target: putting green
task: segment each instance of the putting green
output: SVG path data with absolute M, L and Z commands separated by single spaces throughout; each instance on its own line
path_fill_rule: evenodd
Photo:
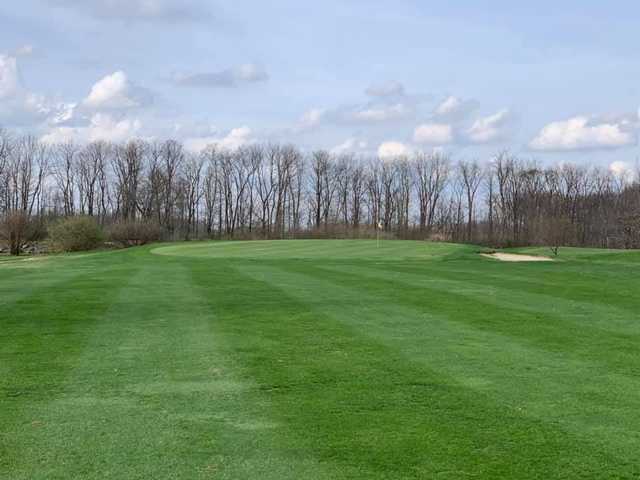
M 420 241 L 364 240 L 279 240 L 275 241 L 239 241 L 217 242 L 197 242 L 163 246 L 152 249 L 152 253 L 160 255 L 172 255 L 194 257 L 221 258 L 278 259 L 366 259 L 391 260 L 428 258 L 432 259 L 472 252 L 473 248 L 466 245 L 460 245 Z

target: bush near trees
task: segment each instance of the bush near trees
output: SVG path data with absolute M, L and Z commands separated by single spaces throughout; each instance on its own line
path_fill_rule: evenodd
M 151 242 L 160 240 L 162 237 L 162 229 L 157 223 L 141 221 L 121 221 L 113 224 L 108 228 L 108 239 L 113 242 L 121 246 L 125 246 L 143 245 Z
M 21 255 L 22 247 L 28 236 L 29 224 L 29 218 L 25 212 L 19 211 L 14 211 L 6 214 L 2 220 L 0 227 L 0 237 L 8 247 L 11 255 Z
M 37 218 L 32 218 L 25 211 L 15 210 L 5 214 L 4 216 L 0 216 L 0 252 L 4 244 L 8 249 L 9 253 L 16 256 L 22 254 L 28 243 L 38 241 L 44 237 L 46 230 L 44 222 Z
M 69 217 L 61 220 L 49 228 L 49 239 L 52 250 L 59 251 L 69 252 L 91 250 L 97 248 L 102 245 L 104 238 L 102 227 L 98 224 L 94 218 L 86 216 L 80 216 L 76 217 Z

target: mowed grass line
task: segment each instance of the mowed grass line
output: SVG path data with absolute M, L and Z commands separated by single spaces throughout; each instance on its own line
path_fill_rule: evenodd
M 257 277 L 241 268 L 239 275 L 225 269 L 225 277 L 243 280 L 215 286 L 225 313 L 216 324 L 232 356 L 241 359 L 247 374 L 274 398 L 274 414 L 289 434 L 281 438 L 283 450 L 314 456 L 338 473 L 335 478 L 385 478 L 391 472 L 398 478 L 420 477 L 435 473 L 445 478 L 455 478 L 459 475 L 492 467 L 491 463 L 476 456 L 452 456 L 441 448 L 452 438 L 449 429 L 455 430 L 460 424 L 450 425 L 440 416 L 446 411 L 453 416 L 470 406 L 454 396 L 457 387 L 429 379 L 425 369 L 418 370 L 395 352 L 369 337 L 353 331 L 341 321 L 320 312 L 312 305 L 297 299 L 297 295 L 271 282 L 269 277 Z M 456 439 L 471 451 L 476 449 L 473 438 L 460 435 Z M 252 295 L 251 304 L 233 301 L 238 296 Z M 462 421 L 475 421 L 471 416 Z
M 282 271 L 274 265 L 258 267 L 251 265 L 244 270 L 258 278 L 278 286 L 285 295 L 293 295 L 323 314 L 321 324 L 327 324 L 326 315 L 349 326 L 351 330 L 381 343 L 405 360 L 393 374 L 396 378 L 406 371 L 432 379 L 431 384 L 455 385 L 471 403 L 464 407 L 473 412 L 475 403 L 482 405 L 478 410 L 484 412 L 474 417 L 487 445 L 499 450 L 501 441 L 514 435 L 509 427 L 538 434 L 519 439 L 517 451 L 500 450 L 498 454 L 490 448 L 479 464 L 473 464 L 473 472 L 492 465 L 497 469 L 484 472 L 493 475 L 507 474 L 513 478 L 525 476 L 528 468 L 548 468 L 547 475 L 557 474 L 589 450 L 592 456 L 582 466 L 584 474 L 597 474 L 604 465 L 625 465 L 627 456 L 618 456 L 621 447 L 631 456 L 638 446 L 638 434 L 623 423 L 615 421 L 618 408 L 624 408 L 634 415 L 633 422 L 640 421 L 633 408 L 637 401 L 624 402 L 621 396 L 630 388 L 638 390 L 638 382 L 626 377 L 626 383 L 607 377 L 594 366 L 518 343 L 518 339 L 491 333 L 451 321 L 445 316 L 433 317 L 429 309 L 407 308 L 405 299 L 390 300 L 384 291 L 399 292 L 387 284 L 368 294 L 366 290 L 373 285 L 369 279 L 336 277 L 335 283 L 308 267 L 293 266 Z M 600 394 L 606 392 L 606 397 L 593 402 L 594 382 L 583 385 L 574 382 L 574 376 L 586 375 L 584 381 L 594 374 L 606 381 Z M 454 406 L 459 403 L 452 396 L 450 413 L 455 416 L 440 419 L 459 434 L 472 435 L 471 431 L 458 424 Z M 482 428 L 483 423 L 495 418 L 510 418 L 510 426 Z M 461 439 L 452 438 L 450 444 L 441 433 L 440 440 L 450 445 L 463 443 Z M 464 303 L 450 299 L 446 303 L 464 310 Z M 468 458 L 473 452 L 462 449 L 459 453 L 460 458 Z M 380 357 L 387 360 L 393 357 L 388 353 Z M 378 394 L 377 387 L 372 387 L 371 395 Z M 607 441 L 601 442 L 601 435 L 608 435 Z M 504 464 L 496 466 L 498 459 L 505 460 Z M 393 410 L 398 413 L 402 406 L 396 405 Z M 291 273 L 301 268 L 305 273 Z M 428 302 L 429 292 L 422 297 Z M 607 400 L 615 401 L 610 407 Z
M 615 371 L 634 375 L 638 367 L 637 345 L 640 340 L 640 324 L 631 320 L 635 317 L 634 310 L 630 308 L 607 307 L 589 300 L 577 300 L 554 294 L 552 289 L 545 294 L 525 290 L 511 279 L 485 278 L 483 282 L 478 280 L 477 272 L 459 276 L 457 280 L 446 273 L 426 271 L 420 274 L 411 268 L 411 273 L 350 265 L 313 267 L 325 270 L 332 270 L 336 282 L 370 284 L 377 294 L 405 305 L 415 305 L 432 313 L 443 312 L 454 322 L 474 322 L 478 328 L 486 328 L 533 343 L 544 350 L 580 354 L 588 359 L 604 362 Z M 455 315 L 460 311 L 469 311 L 471 315 Z M 605 356 L 598 355 L 605 348 L 609 354 Z M 499 315 L 492 314 L 498 309 Z
M 566 251 L 557 262 L 546 264 L 508 264 L 478 257 L 474 246 L 413 242 L 328 240 L 257 242 L 200 242 L 144 247 L 126 251 L 55 257 L 25 263 L 2 260 L 0 275 L 0 478 L 226 478 L 295 479 L 496 478 L 639 478 L 640 385 L 635 374 L 640 362 L 634 348 L 638 332 L 634 287 L 640 286 L 634 272 L 636 253 Z M 606 279 L 606 298 L 596 296 L 599 278 Z
M 29 338 L 2 359 L 20 368 L 16 353 L 28 354 L 32 360 L 21 372 L 16 368 L 6 375 L 8 391 L 1 396 L 2 434 L 0 441 L 0 478 L 22 479 L 87 478 L 300 478 L 311 475 L 316 478 L 335 478 L 335 474 L 323 474 L 323 467 L 305 457 L 298 459 L 278 453 L 271 438 L 278 425 L 262 414 L 268 399 L 249 379 L 235 377 L 233 360 L 220 354 L 212 327 L 216 314 L 202 290 L 192 283 L 190 268 L 179 262 L 151 256 L 125 253 L 116 266 L 94 264 L 93 277 L 102 279 L 93 283 L 90 277 L 80 277 L 67 284 L 67 293 L 40 291 L 40 299 L 22 299 L 22 303 L 38 309 L 64 305 L 65 309 L 55 316 L 46 315 L 39 324 L 46 320 L 57 323 L 56 342 L 44 348 L 49 333 L 37 334 L 37 325 Z M 14 307 L 27 322 L 35 312 Z M 81 285 L 100 295 L 77 295 Z M 35 376 L 24 374 L 28 368 Z M 15 336 L 5 343 L 14 344 Z
M 45 424 L 35 412 L 42 410 L 57 396 L 63 393 L 66 380 L 73 370 L 87 345 L 93 330 L 103 314 L 108 308 L 127 275 L 131 275 L 131 268 L 105 267 L 95 264 L 90 268 L 76 264 L 68 265 L 56 263 L 56 270 L 41 267 L 37 275 L 30 270 L 23 276 L 2 277 L 2 328 L 0 350 L 0 412 L 2 416 L 0 435 L 0 473 L 6 478 L 22 478 L 21 469 L 26 468 L 33 473 L 48 461 L 49 448 L 39 449 L 33 437 L 46 439 L 47 434 L 39 429 Z M 68 442 L 68 438 L 64 435 L 56 441 Z M 25 293 L 18 287 L 24 285 Z

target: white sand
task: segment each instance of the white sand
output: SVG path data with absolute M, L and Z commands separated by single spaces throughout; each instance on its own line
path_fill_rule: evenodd
M 532 262 L 549 261 L 553 261 L 553 259 L 549 257 L 539 256 L 526 255 L 522 254 L 500 253 L 494 253 L 492 254 L 481 254 L 482 256 L 508 262 Z

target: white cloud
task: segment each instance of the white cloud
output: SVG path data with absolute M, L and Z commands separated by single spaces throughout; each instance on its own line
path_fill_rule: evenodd
M 177 75 L 174 79 L 176 85 L 192 87 L 205 87 L 214 88 L 225 87 L 230 88 L 252 83 L 265 82 L 269 78 L 267 72 L 259 65 L 249 63 L 217 72 L 189 74 L 183 75 Z
M 353 112 L 347 117 L 350 119 L 357 122 L 373 123 L 391 121 L 406 118 L 414 111 L 402 103 L 398 103 L 393 105 L 367 108 Z
M 430 145 L 440 145 L 474 143 L 482 144 L 501 140 L 507 137 L 513 118 L 509 110 L 505 109 L 489 116 L 478 118 L 472 122 L 470 127 L 464 128 L 465 123 L 456 123 L 456 118 L 462 120 L 472 110 L 471 101 L 462 101 L 454 97 L 449 97 L 437 107 L 434 113 L 434 119 L 446 117 L 450 118 L 452 122 L 434 121 L 417 126 L 414 131 L 413 139 L 415 143 Z
M 321 108 L 315 108 L 307 111 L 303 114 L 298 123 L 298 129 L 306 129 L 315 127 L 319 125 L 322 121 L 326 115 L 327 111 Z
M 628 118 L 613 119 L 609 120 L 591 116 L 577 116 L 567 120 L 554 122 L 546 125 L 530 143 L 530 148 L 543 151 L 561 151 L 618 148 L 635 144 L 637 139 L 637 121 L 633 121 Z
M 77 128 L 71 127 L 57 127 L 50 130 L 40 138 L 45 143 L 53 144 L 62 143 L 66 143 L 79 140 L 79 132 Z
M 391 81 L 385 83 L 373 85 L 367 88 L 365 91 L 366 94 L 373 97 L 383 97 L 404 96 L 405 92 L 404 86 L 399 82 L 395 81 Z
M 461 121 L 469 116 L 472 112 L 478 108 L 478 102 L 474 100 L 467 100 L 461 99 L 455 96 L 449 96 L 436 107 L 434 111 L 434 116 L 438 121 L 453 122 Z
M 252 142 L 251 136 L 252 132 L 250 128 L 245 126 L 233 129 L 232 129 L 229 134 L 220 140 L 219 145 L 222 149 L 235 150 L 244 145 Z
M 248 82 L 263 81 L 268 79 L 268 75 L 264 69 L 258 65 L 249 63 L 250 64 L 244 64 L 234 69 L 234 72 L 237 79 Z
M 209 137 L 199 137 L 187 138 L 184 143 L 185 149 L 196 153 L 201 151 L 212 145 L 216 145 L 220 139 L 216 137 L 211 136 Z
M 26 112 L 33 114 L 34 117 L 39 118 L 43 118 L 51 114 L 56 114 L 57 110 L 56 106 L 46 96 L 30 92 L 24 92 L 23 99 L 23 105 Z
M 509 124 L 512 118 L 511 111 L 504 109 L 492 115 L 477 119 L 472 125 L 467 132 L 468 140 L 474 143 L 489 143 L 503 139 L 506 137 Z
M 51 117 L 56 117 L 69 107 L 66 103 L 28 90 L 22 83 L 19 69 L 18 58 L 12 55 L 0 54 L 0 122 L 4 123 L 9 126 L 31 126 L 35 123 L 39 123 Z
M 402 103 L 396 103 L 389 105 L 356 105 L 344 106 L 332 109 L 315 108 L 307 111 L 303 115 L 296 126 L 296 130 L 310 129 L 324 123 L 337 125 L 352 124 L 372 124 L 396 121 L 408 118 L 414 113 L 414 109 Z
M 248 127 L 245 126 L 233 129 L 224 137 L 213 136 L 188 138 L 185 142 L 185 148 L 193 152 L 199 152 L 212 145 L 216 145 L 219 149 L 234 151 L 244 145 L 250 144 L 254 141 L 252 137 L 252 130 Z
M 635 169 L 633 165 L 629 162 L 621 161 L 613 161 L 609 166 L 609 171 L 616 177 L 624 181 L 628 182 L 632 182 L 635 177 Z
M 71 140 L 82 143 L 100 140 L 114 142 L 122 142 L 138 137 L 142 127 L 140 120 L 125 118 L 117 119 L 108 114 L 102 113 L 95 113 L 90 120 L 89 125 L 80 127 L 60 126 L 53 128 L 41 138 L 43 142 L 52 143 L 66 142 Z
M 316 108 L 308 110 L 297 123 L 293 131 L 298 131 L 315 127 L 321 124 L 342 126 L 347 125 L 369 125 L 404 121 L 415 116 L 417 105 L 407 101 L 410 97 L 406 97 L 401 101 L 392 98 L 392 91 L 401 91 L 393 86 L 380 86 L 367 89 L 368 95 L 380 97 L 375 100 L 363 103 L 346 104 L 331 108 Z
M 61 103 L 58 107 L 55 112 L 52 113 L 49 119 L 49 123 L 53 125 L 68 125 L 72 123 L 76 120 L 76 110 L 78 106 L 76 103 Z
M 435 110 L 435 113 L 439 115 L 445 115 L 458 110 L 461 102 L 457 97 L 450 96 L 438 105 Z
M 98 109 L 119 110 L 137 108 L 147 105 L 151 102 L 151 94 L 146 90 L 131 83 L 123 71 L 117 71 L 104 77 L 93 85 L 88 95 L 83 101 L 83 106 L 92 109 Z
M 339 155 L 349 153 L 353 153 L 365 150 L 368 146 L 368 142 L 365 140 L 359 139 L 352 137 L 347 139 L 343 142 L 334 147 L 329 151 L 334 155 Z
M 408 156 L 411 152 L 411 149 L 406 145 L 402 143 L 395 141 L 387 141 L 379 145 L 377 152 L 378 156 L 383 159 L 391 159 Z
M 220 129 L 216 126 L 206 121 L 197 121 L 191 118 L 185 117 L 187 118 L 181 118 L 175 119 L 168 134 L 172 137 L 177 137 L 181 138 L 188 137 L 192 138 L 201 137 L 210 137 L 219 133 Z
M 99 113 L 91 117 L 91 122 L 88 128 L 88 140 L 91 141 L 101 140 L 117 142 L 128 140 L 137 136 L 142 126 L 138 119 L 125 119 L 117 120 L 107 114 Z
M 443 145 L 451 143 L 454 137 L 453 132 L 453 128 L 447 124 L 429 123 L 420 125 L 414 130 L 414 142 L 423 144 L 434 145 Z

